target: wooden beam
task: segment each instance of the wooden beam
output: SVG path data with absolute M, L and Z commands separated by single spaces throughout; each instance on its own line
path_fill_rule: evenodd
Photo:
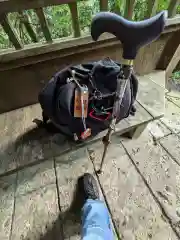
M 20 11 L 19 13 L 21 22 L 23 23 L 28 33 L 31 38 L 32 41 L 34 42 L 38 42 L 38 39 L 36 34 L 32 26 L 31 25 L 28 14 L 26 12 Z
M 50 6 L 55 5 L 67 4 L 73 2 L 77 2 L 77 0 L 0 0 L 0 16 L 2 13 L 17 12 L 24 10 L 38 8 Z
M 125 10 L 124 13 L 124 17 L 130 20 L 132 19 L 134 7 L 135 0 L 126 0 Z
M 72 19 L 72 23 L 74 32 L 74 37 L 80 37 L 81 33 L 80 35 L 80 29 L 78 17 L 77 3 L 75 2 L 71 3 L 68 4 L 70 9 Z
M 43 33 L 45 38 L 47 42 L 52 42 L 52 38 L 49 30 L 46 18 L 44 12 L 42 8 L 37 8 L 39 9 L 35 9 L 35 11 L 39 19 Z
M 162 53 L 157 65 L 157 69 L 166 70 L 169 64 L 169 63 L 173 57 L 179 45 L 180 33 L 180 29 L 177 31 L 173 32 L 170 36 L 170 37 L 165 46 Z
M 12 49 L 8 49 L 4 51 L 0 52 L 0 64 L 1 62 L 0 70 L 4 69 L 3 64 L 4 66 L 10 62 L 17 62 L 21 59 L 23 59 L 22 62 L 23 66 L 25 65 L 24 58 L 29 59 L 29 60 L 28 64 L 33 63 L 34 63 L 34 59 L 32 62 L 31 60 L 32 58 L 37 59 L 37 63 L 39 60 L 39 55 L 43 56 L 43 60 L 46 56 L 48 56 L 46 60 L 53 57 L 52 56 L 50 56 L 59 51 L 61 51 L 61 55 L 65 54 L 66 56 L 68 53 L 68 48 L 72 49 L 72 47 L 74 52 L 75 50 L 73 49 L 80 47 L 83 49 L 83 47 L 88 43 L 91 49 L 93 43 L 93 47 L 94 49 L 96 45 L 98 46 L 104 44 L 103 46 L 105 47 L 114 45 L 118 45 L 121 43 L 112 35 L 107 33 L 106 35 L 106 33 L 102 35 L 101 39 L 94 44 L 94 40 L 93 42 L 91 35 L 81 37 L 79 38 L 73 38 L 69 37 L 62 39 L 63 38 L 57 39 L 55 39 L 52 44 L 42 43 L 41 42 L 33 44 L 29 44 L 25 46 L 22 50 L 18 51 L 12 51 Z M 180 18 L 179 20 L 179 24 L 177 21 L 173 22 L 173 18 L 169 23 L 169 18 L 166 23 L 167 25 L 162 35 L 162 37 L 167 34 L 171 37 L 172 34 L 177 37 L 171 41 L 169 45 L 169 47 L 170 51 L 174 46 L 173 42 L 174 43 L 175 43 L 177 50 L 177 42 L 179 45 L 180 33 Z M 179 26 L 179 30 L 173 27 L 175 23 L 175 26 Z M 172 54 L 168 52 L 168 56 Z M 163 59 L 166 58 L 166 54 L 163 58 Z M 165 55 L 166 53 L 168 51 L 165 51 Z M 171 56 L 170 60 L 173 57 Z M 160 68 L 160 69 L 164 69 L 164 68 Z M 170 59 L 168 62 L 169 63 Z
M 147 9 L 146 18 L 149 18 L 155 15 L 157 11 L 158 1 L 159 0 L 148 0 L 148 5 Z
M 180 43 L 178 47 L 176 50 L 174 55 L 169 63 L 168 67 L 167 65 L 166 74 L 166 84 L 169 78 L 172 74 L 173 72 L 180 60 Z
M 170 17 L 174 17 L 176 14 L 177 6 L 180 5 L 180 0 L 171 0 L 168 8 L 168 16 Z
M 107 11 L 108 9 L 108 0 L 99 0 L 100 4 L 100 11 Z
M 19 38 L 15 31 L 10 23 L 8 19 L 8 16 L 7 15 L 3 15 L 5 16 L 1 17 L 1 24 L 4 30 L 8 36 L 10 41 L 16 49 L 22 49 L 23 47 L 22 43 L 21 43 Z

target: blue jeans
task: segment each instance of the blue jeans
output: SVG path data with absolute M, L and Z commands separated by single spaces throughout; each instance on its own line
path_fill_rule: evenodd
M 98 200 L 92 200 L 88 199 L 85 204 L 82 210 L 82 239 L 85 240 L 113 240 L 114 238 L 112 229 L 111 224 L 109 213 L 105 205 L 102 201 Z

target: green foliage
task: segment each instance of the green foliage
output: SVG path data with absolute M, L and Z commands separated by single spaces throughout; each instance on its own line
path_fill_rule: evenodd
M 44 8 L 45 15 L 47 20 L 50 31 L 53 39 L 66 37 L 73 36 L 72 21 L 69 6 L 66 4 L 63 5 Z M 92 17 L 95 13 L 99 12 L 99 0 L 90 0 L 86 1 L 78 1 L 78 11 L 80 28 L 82 34 L 88 34 L 90 25 Z M 10 21 L 21 40 L 23 44 L 28 44 L 33 43 L 23 23 L 21 15 L 18 13 L 10 13 L 8 17 L 9 17 Z M 137 20 L 136 21 L 144 19 L 146 17 L 147 9 L 147 0 L 136 0 L 134 6 L 134 11 L 133 20 Z M 30 24 L 36 33 L 39 41 L 45 41 L 41 27 L 36 14 L 33 10 L 27 10 L 30 20 Z M 108 6 L 110 11 L 114 12 L 123 16 L 126 2 L 126 0 L 108 0 Z M 8 37 L 0 25 L 0 49 L 5 48 L 12 47 L 12 45 L 9 41 Z M 158 12 L 163 9 L 167 9 L 169 4 L 169 0 L 159 0 L 158 4 L 157 11 Z M 180 6 L 178 6 L 177 13 L 180 13 Z
M 68 6 L 67 5 L 63 5 L 61 6 L 57 6 L 49 7 L 45 9 L 46 18 L 50 29 L 51 35 L 52 33 L 52 38 L 57 38 L 66 37 L 72 34 L 71 21 L 70 11 Z
M 174 80 L 179 80 L 180 82 L 180 71 L 177 71 L 173 73 L 172 78 Z
M 135 3 L 134 10 L 134 14 L 133 18 L 135 21 L 142 20 L 145 18 L 147 10 L 147 0 L 139 0 L 141 1 L 136 1 Z

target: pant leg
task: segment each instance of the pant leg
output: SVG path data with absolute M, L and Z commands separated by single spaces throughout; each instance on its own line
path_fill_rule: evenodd
M 85 204 L 82 210 L 82 239 L 85 240 L 112 240 L 114 239 L 108 210 L 103 202 L 99 200 L 92 200 L 88 199 Z

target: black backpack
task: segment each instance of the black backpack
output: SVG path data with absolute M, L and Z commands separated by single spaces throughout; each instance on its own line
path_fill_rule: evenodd
M 91 136 L 94 136 L 103 130 L 108 129 L 111 118 L 115 97 L 117 82 L 117 78 L 119 77 L 121 70 L 121 65 L 108 58 L 97 62 L 93 62 L 69 67 L 58 72 L 53 77 L 39 94 L 39 99 L 43 112 L 43 121 L 45 125 L 50 120 L 59 131 L 71 137 L 75 140 L 81 140 L 86 138 L 86 134 L 84 135 L 87 129 L 91 131 Z M 123 100 L 118 113 L 116 113 L 117 119 L 117 123 L 122 119 L 126 118 L 130 114 L 134 115 L 136 110 L 133 104 L 136 98 L 138 87 L 138 81 L 133 73 L 127 84 Z M 87 87 L 89 96 L 88 101 L 87 117 L 84 119 L 74 117 L 75 91 L 78 87 L 75 81 L 72 80 L 72 71 L 75 72 L 75 76 L 81 86 L 85 85 Z

